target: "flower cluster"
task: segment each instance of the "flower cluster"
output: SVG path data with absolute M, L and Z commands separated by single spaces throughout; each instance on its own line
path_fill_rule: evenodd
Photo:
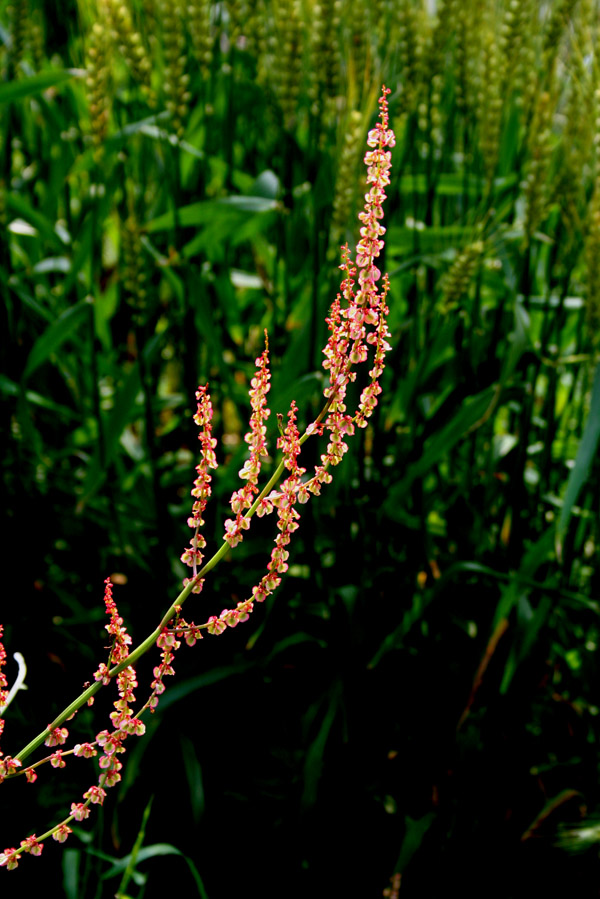
M 381 223 L 386 186 L 390 184 L 391 152 L 396 137 L 390 128 L 387 98 L 390 91 L 384 86 L 380 100 L 380 121 L 368 134 L 369 149 L 364 158 L 369 189 L 365 197 L 364 211 L 359 214 L 361 226 L 355 266 L 351 261 L 349 247 L 343 247 L 341 269 L 344 273 L 339 293 L 332 305 L 327 321 L 330 334 L 324 353 L 323 365 L 330 378 L 324 393 L 326 405 L 318 419 L 309 426 L 304 437 L 328 433 L 328 445 L 311 477 L 303 481 L 305 470 L 297 464 L 302 440 L 298 431 L 296 404 L 292 403 L 285 432 L 282 426 L 278 446 L 283 456 L 282 468 L 290 472 L 278 491 L 264 492 L 256 499 L 262 457 L 267 456 L 265 423 L 269 413 L 265 400 L 269 389 L 268 346 L 256 362 L 256 372 L 251 384 L 250 394 L 252 409 L 249 433 L 244 436 L 250 450 L 249 457 L 239 475 L 247 484 L 231 496 L 231 507 L 236 517 L 225 520 L 224 540 L 233 549 L 243 538 L 243 532 L 249 528 L 252 513 L 262 516 L 277 510 L 278 532 L 266 573 L 252 591 L 252 596 L 232 610 L 224 609 L 219 616 L 210 616 L 205 626 L 210 634 L 219 635 L 248 617 L 255 601 L 261 602 L 276 589 L 288 566 L 290 536 L 298 526 L 297 504 L 307 502 L 311 493 L 318 496 L 323 485 L 332 482 L 330 467 L 338 465 L 348 449 L 347 438 L 353 435 L 356 426 L 365 427 L 376 406 L 386 354 L 389 350 L 387 320 L 389 283 L 386 275 L 380 294 L 377 283 L 382 276 L 376 262 L 383 249 L 385 229 Z M 369 347 L 373 347 L 374 357 L 367 384 L 362 389 L 358 406 L 354 414 L 347 412 L 346 389 L 357 377 L 356 367 L 368 360 Z M 190 564 L 190 550 L 181 558 Z M 205 543 L 196 530 L 196 539 Z M 199 389 L 205 397 L 206 387 Z
M 106 612 L 111 618 L 110 623 L 104 627 L 113 637 L 113 643 L 109 658 L 109 664 L 117 665 L 125 659 L 129 652 L 128 647 L 131 643 L 131 636 L 127 633 L 126 629 L 123 625 L 123 620 L 119 615 L 112 593 L 112 584 L 109 577 L 105 581 L 105 592 L 104 599 L 106 608 Z
M 71 820 L 81 821 L 89 816 L 89 804 L 102 804 L 106 795 L 105 787 L 112 787 L 121 780 L 122 765 L 117 756 L 125 751 L 124 742 L 129 735 L 142 735 L 146 728 L 139 716 L 142 710 L 136 716 L 130 706 L 135 700 L 134 689 L 138 686 L 134 667 L 128 665 L 120 670 L 116 676 L 119 698 L 113 703 L 115 710 L 109 715 L 114 731 L 104 730 L 97 734 L 93 743 L 88 742 L 77 744 L 71 750 L 57 749 L 49 756 L 23 771 L 30 783 L 38 779 L 34 768 L 48 761 L 53 768 L 62 768 L 66 765 L 65 756 L 70 755 L 86 758 L 98 756 L 97 746 L 102 751 L 99 758 L 100 782 L 91 786 L 83 795 L 84 802 L 72 803 L 70 816 L 49 832 L 56 841 L 64 842 L 72 831 L 68 825 Z M 128 657 L 131 639 L 125 628 L 112 595 L 112 582 L 106 578 L 104 598 L 107 613 L 111 618 L 106 628 L 113 638 L 109 654 L 108 664 L 103 663 L 96 672 L 95 679 L 105 684 L 111 682 L 110 666 L 122 664 Z M 9 848 L 0 857 L 0 867 L 15 868 L 23 851 L 36 855 L 40 855 L 43 845 L 34 835 L 23 840 L 19 849 Z M 49 748 L 65 745 L 70 734 L 66 727 L 49 725 L 44 743 Z M 15 773 L 21 762 L 15 759 L 3 759 L 7 776 Z
M 175 635 L 164 628 L 157 641 L 157 645 L 161 652 L 161 663 L 153 669 L 154 680 L 152 681 L 151 686 L 153 692 L 148 702 L 149 708 L 153 711 L 158 704 L 158 697 L 163 693 L 166 688 L 163 682 L 164 676 L 171 676 L 175 674 L 172 664 L 175 652 L 180 646 L 180 641 L 176 639 Z
M 1 639 L 3 635 L 3 625 L 0 623 L 0 715 L 8 699 L 8 684 L 3 669 L 6 664 L 6 652 Z M 2 736 L 4 725 L 4 719 L 0 716 L 0 737 Z
M 262 602 L 278 587 L 288 567 L 289 545 L 300 520 L 299 508 L 333 479 L 329 469 L 338 465 L 348 449 L 347 440 L 357 427 L 365 427 L 376 405 L 388 346 L 387 308 L 388 280 L 384 276 L 380 292 L 377 285 L 382 276 L 376 262 L 383 248 L 382 205 L 389 179 L 394 133 L 389 127 L 387 100 L 388 91 L 384 86 L 380 102 L 380 123 L 369 133 L 366 159 L 368 186 L 355 265 L 346 246 L 342 251 L 342 282 L 327 319 L 329 334 L 322 365 L 328 374 L 324 409 L 301 437 L 296 402 L 291 402 L 286 424 L 280 415 L 277 446 L 283 458 L 261 492 L 258 483 L 263 461 L 268 457 L 265 426 L 271 412 L 266 402 L 270 387 L 268 339 L 262 354 L 255 361 L 256 368 L 249 393 L 251 406 L 249 431 L 244 437 L 250 453 L 239 474 L 244 485 L 231 495 L 232 516 L 224 522 L 223 544 L 211 559 L 204 564 L 203 514 L 211 494 L 212 470 L 217 468 L 212 427 L 213 410 L 207 386 L 197 388 L 197 409 L 194 419 L 199 428 L 200 456 L 192 493 L 194 501 L 188 524 L 194 534 L 180 560 L 192 569 L 193 577 L 184 579 L 184 588 L 153 633 L 134 650 L 112 594 L 113 587 L 109 577 L 105 582 L 104 603 L 111 622 L 105 626 L 112 639 L 107 662 L 99 665 L 92 685 L 20 754 L 23 759 L 42 742 L 54 752 L 20 772 L 21 760 L 0 754 L 0 780 L 23 772 L 31 783 L 38 777 L 34 769 L 48 761 L 53 768 L 63 768 L 67 754 L 89 759 L 99 755 L 100 778 L 71 807 L 70 816 L 38 839 L 35 833 L 0 855 L 0 867 L 15 868 L 23 852 L 39 856 L 46 836 L 63 843 L 71 832 L 69 822 L 87 819 L 92 804 L 103 805 L 107 789 L 121 781 L 122 755 L 129 735 L 140 736 L 146 731 L 141 716 L 145 710 L 154 711 L 165 688 L 164 677 L 174 675 L 173 659 L 184 638 L 189 647 L 201 639 L 203 629 L 216 636 L 248 620 L 256 602 Z M 265 573 L 247 599 L 198 625 L 181 618 L 181 607 L 190 594 L 202 591 L 205 573 L 242 540 L 254 514 L 261 516 L 275 512 L 277 519 L 277 533 Z M 71 750 L 64 748 L 70 732 L 62 724 L 86 702 L 91 703 L 95 692 L 115 679 L 119 696 L 110 715 L 111 729 L 100 731 L 93 742 L 78 743 Z M 142 654 L 156 645 L 160 653 L 160 663 L 154 667 L 149 697 L 138 712 L 132 710 L 138 685 L 135 664 Z M 325 436 L 327 447 L 310 476 L 299 462 L 303 442 L 311 436 Z M 354 413 L 347 411 L 347 389 L 357 378 L 357 368 L 373 356 L 369 377 Z M 7 683 L 2 670 L 7 655 L 0 641 L 0 713 L 7 700 Z
M 197 474 L 191 494 L 195 499 L 192 509 L 192 515 L 188 520 L 188 526 L 195 530 L 189 546 L 181 556 L 181 561 L 193 569 L 193 583 L 192 592 L 200 594 L 204 581 L 196 579 L 198 567 L 202 565 L 203 555 L 202 551 L 207 543 L 200 533 L 200 529 L 204 524 L 203 514 L 212 491 L 211 486 L 212 477 L 209 472 L 210 469 L 216 469 L 218 465 L 214 451 L 217 442 L 212 436 L 212 417 L 213 413 L 211 401 L 206 386 L 198 388 L 196 393 L 197 409 L 194 419 L 200 430 L 198 436 L 201 446 L 200 461 L 196 468 Z M 190 579 L 185 578 L 184 587 L 189 583 Z
M 266 444 L 266 423 L 271 411 L 267 406 L 267 394 L 270 389 L 270 376 L 268 354 L 268 339 L 265 331 L 266 346 L 261 356 L 255 360 L 256 372 L 251 381 L 250 397 L 252 411 L 250 419 L 250 430 L 244 438 L 250 449 L 250 454 L 239 474 L 240 478 L 246 481 L 244 487 L 233 493 L 230 502 L 232 511 L 235 515 L 236 519 L 227 519 L 224 524 L 225 530 L 224 538 L 232 548 L 244 539 L 242 531 L 249 527 L 249 519 L 243 514 L 251 507 L 255 497 L 259 493 L 258 480 L 261 468 L 262 458 L 268 456 Z
M 110 648 L 108 663 L 101 663 L 94 675 L 95 681 L 100 681 L 105 685 L 110 682 L 109 669 L 111 665 L 117 665 L 127 658 L 129 651 L 128 646 L 132 644 L 131 637 L 124 626 L 123 620 L 120 616 L 112 594 L 112 585 L 110 578 L 106 578 L 104 598 L 106 614 L 110 615 L 110 623 L 104 627 L 113 638 L 113 642 Z
M 365 197 L 365 210 L 359 213 L 361 238 L 357 246 L 356 267 L 352 264 L 347 246 L 343 248 L 341 269 L 345 275 L 327 321 L 330 334 L 324 353 L 324 368 L 329 374 L 329 384 L 324 393 L 329 403 L 325 427 L 329 433 L 329 444 L 308 486 L 312 493 L 319 494 L 322 485 L 331 482 L 330 466 L 338 465 L 347 450 L 346 438 L 354 433 L 354 425 L 364 428 L 377 403 L 377 396 L 382 392 L 379 380 L 384 368 L 385 354 L 389 351 L 387 317 L 389 310 L 386 303 L 389 286 L 387 275 L 383 280 L 383 288 L 380 296 L 377 285 L 382 273 L 375 263 L 384 246 L 383 236 L 386 230 L 381 223 L 386 186 L 390 184 L 391 153 L 389 149 L 395 145 L 395 136 L 389 125 L 387 97 L 389 90 L 384 86 L 380 100 L 380 122 L 369 133 L 367 142 L 370 149 L 363 158 L 367 168 L 367 183 L 371 186 Z M 368 345 L 374 346 L 375 355 L 369 383 L 361 392 L 359 407 L 354 416 L 348 414 L 345 401 L 347 386 L 356 379 L 355 367 L 368 359 Z M 358 269 L 359 289 L 355 290 Z
M 35 834 L 33 834 L 20 842 L 20 847 L 18 850 L 13 847 L 5 849 L 4 853 L 0 854 L 0 866 L 6 866 L 8 870 L 16 868 L 23 852 L 28 853 L 34 856 L 40 856 L 43 849 L 43 843 L 39 842 Z
M 21 762 L 20 761 L 9 756 L 3 756 L 0 760 L 0 783 L 7 777 L 15 774 L 21 766 Z
M 8 684 L 3 669 L 6 664 L 6 652 L 2 641 L 0 640 L 0 737 L 2 736 L 4 725 L 4 720 L 1 716 L 5 706 L 9 703 L 9 693 Z M 17 769 L 21 767 L 20 761 L 9 756 L 5 756 L 0 749 L 0 784 L 7 777 L 17 773 Z M 0 639 L 3 635 L 3 627 L 0 623 Z
M 277 524 L 278 530 L 267 573 L 252 591 L 253 599 L 257 601 L 264 601 L 268 595 L 274 591 L 281 581 L 280 575 L 287 571 L 289 554 L 287 547 L 290 542 L 291 535 L 298 527 L 299 514 L 295 506 L 298 501 L 307 501 L 308 495 L 303 489 L 301 495 L 301 478 L 306 470 L 298 466 L 298 457 L 300 453 L 300 437 L 296 423 L 297 415 L 296 405 L 293 401 L 288 414 L 287 427 L 276 443 L 283 455 L 283 464 L 290 473 L 281 486 L 280 492 L 271 494 L 270 501 L 277 510 Z

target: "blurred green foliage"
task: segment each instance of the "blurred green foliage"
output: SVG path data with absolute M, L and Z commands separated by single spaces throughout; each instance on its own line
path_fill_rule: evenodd
M 386 214 L 393 350 L 377 414 L 318 502 L 306 509 L 281 594 L 236 631 L 179 654 L 176 677 L 100 815 L 61 850 L 52 846 L 2 879 L 2 897 L 51 879 L 69 897 L 112 896 L 117 873 L 133 895 L 151 897 L 176 877 L 182 894 L 226 898 L 241 890 L 266 896 L 380 895 L 394 872 L 402 873 L 402 895 L 517 896 L 544 894 L 596 895 L 598 838 L 592 826 L 584 854 L 571 855 L 579 823 L 599 812 L 598 611 L 600 225 L 598 11 L 596 0 L 436 0 L 321 0 L 79 0 L 1 0 L 0 5 L 0 383 L 5 643 L 27 656 L 29 688 L 10 709 L 2 749 L 12 753 L 71 700 L 104 653 L 102 580 L 112 575 L 119 607 L 137 642 L 151 630 L 178 587 L 195 460 L 193 398 L 197 383 L 210 382 L 221 461 L 205 534 L 216 549 L 244 455 L 249 379 L 267 327 L 273 358 L 272 409 L 284 412 L 294 397 L 306 423 L 319 409 L 324 318 L 337 289 L 339 244 L 356 242 L 364 144 L 382 82 L 388 85 L 397 143 Z M 64 772 L 41 773 L 36 786 L 4 783 L 2 847 L 52 823 L 94 778 L 73 761 Z M 200 600 L 209 615 L 245 596 L 263 574 L 273 538 L 266 524 L 214 572 Z M 104 727 L 110 700 L 102 698 L 73 725 L 80 741 Z M 142 685 L 152 661 L 138 666 Z

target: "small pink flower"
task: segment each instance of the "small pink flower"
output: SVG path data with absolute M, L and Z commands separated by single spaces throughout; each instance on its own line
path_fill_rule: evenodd
M 221 620 L 225 621 L 226 625 L 230 627 L 236 627 L 240 620 L 238 612 L 235 610 L 223 610 L 220 616 Z
M 101 787 L 93 785 L 83 794 L 84 799 L 89 799 L 93 804 L 97 804 L 102 805 L 104 800 L 106 796 L 106 793 Z
M 175 647 L 176 641 L 175 635 L 171 633 L 165 627 L 157 640 L 157 646 L 162 649 L 167 649 L 169 650 Z
M 51 755 L 50 760 L 51 766 L 54 768 L 63 768 L 67 765 L 62 756 L 62 750 L 58 750 L 53 754 Z
M 146 730 L 145 724 L 138 718 L 131 718 L 127 723 L 125 727 L 126 732 L 130 734 L 140 736 L 144 734 Z
M 43 843 L 39 843 L 35 834 L 34 834 L 21 841 L 20 845 L 23 851 L 27 852 L 34 856 L 41 856 L 43 848 Z
M 48 747 L 65 744 L 69 733 L 67 728 L 62 727 L 62 728 L 59 727 L 52 730 L 44 744 Z
M 53 839 L 61 843 L 65 842 L 67 838 L 73 831 L 65 824 L 61 824 L 53 835 Z
M 245 520 L 242 517 L 240 521 L 228 519 L 224 522 L 225 531 L 224 538 L 229 544 L 233 548 L 243 541 L 243 537 L 241 530 L 241 522 Z
M 117 783 L 121 781 L 121 776 L 118 770 L 123 766 L 119 763 L 108 771 L 104 779 L 104 785 L 110 788 L 114 787 Z
M 3 853 L 0 856 L 0 866 L 6 866 L 8 871 L 16 868 L 21 857 L 21 854 L 14 847 L 5 849 Z
M 219 618 L 215 616 L 211 616 L 208 620 L 207 625 L 207 629 L 210 635 L 220 635 L 225 631 L 227 626 L 225 622 Z
M 90 810 L 87 806 L 82 803 L 71 803 L 71 816 L 75 818 L 76 821 L 81 821 L 87 818 L 90 814 Z
M 108 675 L 108 667 L 105 663 L 101 663 L 98 668 L 94 675 L 94 679 L 97 681 L 101 681 L 103 685 L 107 685 L 110 681 L 110 677 Z
M 4 758 L 0 758 L 0 783 L 7 777 L 15 774 L 18 768 L 20 768 L 22 764 L 20 760 L 7 756 L 2 757 Z
M 90 758 L 96 756 L 97 752 L 94 748 L 90 743 L 85 743 L 81 744 L 76 744 L 74 748 L 74 755 L 79 757 Z
M 259 517 L 263 517 L 264 515 L 269 514 L 273 511 L 273 504 L 270 499 L 265 497 L 260 502 L 256 513 Z
M 199 628 L 192 623 L 192 622 L 187 633 L 185 637 L 186 644 L 191 647 L 194 646 L 197 641 L 204 638 Z

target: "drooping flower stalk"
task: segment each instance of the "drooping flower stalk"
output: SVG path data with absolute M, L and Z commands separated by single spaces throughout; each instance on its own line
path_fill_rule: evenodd
M 200 458 L 192 491 L 194 502 L 188 523 L 194 534 L 181 559 L 194 572 L 152 633 L 132 651 L 130 639 L 114 601 L 110 579 L 105 582 L 105 606 L 111 622 L 105 627 L 113 639 L 107 662 L 100 664 L 90 685 L 14 758 L 0 754 L 0 780 L 24 774 L 30 783 L 38 777 L 34 769 L 47 762 L 60 769 L 69 755 L 90 758 L 99 754 L 100 779 L 83 794 L 84 802 L 72 803 L 70 815 L 38 838 L 35 833 L 0 855 L 0 866 L 15 868 L 23 851 L 38 856 L 47 837 L 63 843 L 71 832 L 69 823 L 87 818 L 91 804 L 103 804 L 107 789 L 120 781 L 122 764 L 118 759 L 129 736 L 144 734 L 143 711 L 154 711 L 165 688 L 164 677 L 174 674 L 173 659 L 183 640 L 191 647 L 201 638 L 203 629 L 216 636 L 248 619 L 255 602 L 261 602 L 276 589 L 288 567 L 289 543 L 300 522 L 298 507 L 333 479 L 329 469 L 338 465 L 347 450 L 347 438 L 366 424 L 376 405 L 388 346 L 387 301 L 389 285 L 386 275 L 379 290 L 381 272 L 376 263 L 384 246 L 382 219 L 395 136 L 389 126 L 387 99 L 389 92 L 384 86 L 380 100 L 380 122 L 368 134 L 369 149 L 364 158 L 369 188 L 366 194 L 355 265 L 347 246 L 342 249 L 342 282 L 327 319 L 329 331 L 323 365 L 330 378 L 324 392 L 325 406 L 301 436 L 297 426 L 297 403 L 292 402 L 285 427 L 280 415 L 280 435 L 277 442 L 282 458 L 266 485 L 260 491 L 258 481 L 266 449 L 267 396 L 270 386 L 268 343 L 258 360 L 250 391 L 251 412 L 249 432 L 244 436 L 250 453 L 239 474 L 245 484 L 230 497 L 233 518 L 225 520 L 223 544 L 206 563 L 204 559 L 203 515 L 211 492 L 211 469 L 217 469 L 216 442 L 212 435 L 212 406 L 207 386 L 198 387 L 195 421 L 199 428 Z M 242 539 L 253 515 L 266 515 L 276 511 L 277 533 L 266 571 L 249 598 L 198 625 L 181 618 L 182 607 L 191 594 L 201 592 L 206 574 Z M 119 696 L 110 715 L 111 728 L 97 734 L 95 740 L 64 749 L 69 733 L 64 724 L 85 704 L 91 705 L 96 692 L 116 678 Z M 131 708 L 137 683 L 135 666 L 140 657 L 157 645 L 162 659 L 154 669 L 149 698 L 136 713 Z M 302 444 L 312 436 L 326 436 L 327 448 L 310 476 L 299 462 Z M 372 367 L 353 414 L 347 408 L 347 386 L 356 380 L 358 367 L 373 355 Z M 23 769 L 22 762 L 42 744 L 55 749 L 51 755 Z M 6 654 L 0 642 L 0 710 L 7 691 L 2 669 Z

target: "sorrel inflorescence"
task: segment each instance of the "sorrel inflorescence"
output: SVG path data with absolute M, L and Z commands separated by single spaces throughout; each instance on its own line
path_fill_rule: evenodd
M 300 435 L 295 401 L 291 403 L 286 422 L 280 415 L 277 445 L 282 459 L 262 490 L 259 486 L 262 462 L 267 455 L 266 422 L 270 415 L 267 400 L 270 384 L 268 339 L 263 353 L 258 357 L 250 391 L 251 413 L 249 430 L 245 437 L 250 453 L 239 474 L 244 485 L 231 496 L 232 517 L 225 521 L 223 544 L 210 560 L 205 561 L 206 542 L 201 532 L 204 511 L 211 494 L 211 471 L 217 468 L 216 441 L 212 435 L 212 407 L 207 385 L 198 388 L 195 421 L 199 428 L 200 458 L 192 492 L 194 502 L 188 523 L 193 533 L 181 560 L 192 569 L 183 588 L 153 632 L 135 650 L 113 598 L 111 581 L 106 579 L 104 596 L 111 644 L 108 660 L 100 664 L 91 683 L 56 719 L 14 756 L 0 754 L 0 781 L 24 775 L 30 784 L 37 779 L 37 769 L 48 762 L 52 768 L 64 768 L 67 756 L 98 757 L 99 779 L 81 796 L 83 801 L 71 803 L 70 814 L 42 835 L 30 835 L 0 855 L 0 866 L 15 869 L 23 852 L 40 856 L 45 838 L 64 842 L 71 831 L 69 823 L 87 818 L 92 804 L 103 804 L 107 789 L 121 780 L 121 757 L 129 737 L 144 734 L 143 712 L 154 711 L 165 688 L 165 677 L 174 674 L 173 659 L 183 640 L 192 647 L 206 632 L 216 636 L 248 619 L 256 602 L 262 602 L 276 589 L 288 567 L 289 544 L 300 519 L 298 508 L 332 481 L 332 469 L 341 462 L 356 427 L 364 428 L 381 392 L 380 379 L 388 350 L 387 301 L 389 284 L 387 276 L 382 277 L 376 262 L 384 246 L 383 208 L 391 167 L 391 151 L 396 139 L 389 125 L 388 88 L 382 87 L 379 122 L 368 134 L 365 159 L 368 189 L 360 216 L 360 236 L 354 263 L 347 245 L 342 251 L 343 280 L 328 317 L 329 338 L 324 349 L 324 367 L 328 375 L 324 407 L 314 422 Z M 276 512 L 277 532 L 266 573 L 245 600 L 198 625 L 183 618 L 182 607 L 190 595 L 202 591 L 206 574 L 243 539 L 254 515 L 263 516 Z M 92 705 L 95 693 L 115 680 L 118 692 L 108 729 L 98 732 L 93 740 L 65 749 L 70 733 L 65 725 L 85 704 Z M 149 698 L 135 710 L 136 661 L 156 645 L 161 657 L 154 669 Z M 301 447 L 309 437 L 324 437 L 328 444 L 311 474 L 300 465 Z M 346 404 L 348 385 L 356 379 L 360 365 L 371 365 L 355 411 L 350 412 Z M 6 651 L 0 641 L 0 716 L 14 696 L 5 677 Z M 26 766 L 24 761 L 43 744 L 52 753 Z M 0 717 L 0 736 L 5 723 Z

